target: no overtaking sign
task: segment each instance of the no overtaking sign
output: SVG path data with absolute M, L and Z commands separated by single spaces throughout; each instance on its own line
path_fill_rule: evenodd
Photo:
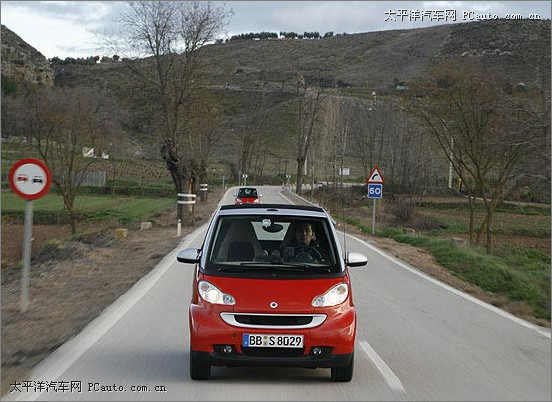
M 12 167 L 9 174 L 9 180 L 12 190 L 19 196 L 28 200 L 34 200 L 40 198 L 48 192 L 51 184 L 51 175 L 49 170 L 45 163 L 37 159 L 29 158 L 18 160 Z
M 27 200 L 26 204 L 24 224 L 23 249 L 23 258 L 21 284 L 21 300 L 20 307 L 22 312 L 27 311 L 29 304 L 29 297 L 28 295 L 30 271 L 31 243 L 31 239 L 33 215 L 33 201 L 45 195 L 49 190 L 51 183 L 51 175 L 50 171 L 44 162 L 31 158 L 26 158 L 18 161 L 11 168 L 9 174 L 9 180 L 11 188 L 18 196 Z

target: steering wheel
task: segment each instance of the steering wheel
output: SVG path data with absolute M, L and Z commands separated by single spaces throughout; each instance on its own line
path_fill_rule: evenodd
M 325 259 L 320 252 L 315 247 L 309 246 L 296 246 L 294 249 L 294 254 L 293 261 L 300 262 L 311 262 L 316 260 L 321 262 Z

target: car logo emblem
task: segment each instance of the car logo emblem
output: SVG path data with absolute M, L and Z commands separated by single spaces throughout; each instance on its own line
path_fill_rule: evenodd
M 278 303 L 274 301 L 270 303 L 270 307 L 274 309 L 274 308 L 278 307 Z

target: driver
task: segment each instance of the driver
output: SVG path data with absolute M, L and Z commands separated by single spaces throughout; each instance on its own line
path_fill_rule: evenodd
M 289 245 L 290 248 L 295 248 L 295 253 L 307 253 L 320 262 L 327 260 L 326 251 L 319 247 L 319 242 L 316 238 L 316 234 L 314 229 L 314 225 L 310 222 L 300 221 L 295 224 L 295 235 Z M 284 250 L 284 256 L 286 256 L 286 252 Z M 310 251 L 307 249 L 314 249 Z
M 315 234 L 312 227 L 312 224 L 308 222 L 300 222 L 296 225 L 295 232 L 295 240 L 296 246 L 310 246 L 312 247 L 316 245 L 314 243 L 315 239 Z

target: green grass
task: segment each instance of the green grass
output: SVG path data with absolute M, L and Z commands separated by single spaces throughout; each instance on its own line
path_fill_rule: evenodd
M 124 224 L 130 222 L 143 220 L 148 217 L 167 208 L 175 203 L 174 198 L 128 196 L 130 197 L 106 196 L 78 196 L 75 200 L 75 211 L 87 221 L 98 221 L 110 219 L 115 219 Z M 61 195 L 50 194 L 34 201 L 33 209 L 37 213 L 43 213 L 49 216 L 54 216 L 58 213 L 64 215 L 63 202 Z M 9 192 L 2 192 L 2 213 L 18 214 L 24 212 L 26 201 Z
M 423 222 L 425 226 L 416 229 L 417 235 L 404 235 L 402 229 L 392 227 L 375 232 L 379 236 L 390 237 L 397 241 L 424 249 L 434 257 L 437 263 L 458 277 L 487 291 L 503 296 L 513 302 L 520 302 L 530 307 L 535 317 L 550 320 L 551 276 L 551 254 L 534 248 L 516 246 L 516 239 L 527 238 L 549 240 L 551 236 L 550 206 L 521 206 L 509 204 L 497 209 L 494 219 L 493 234 L 510 237 L 513 244 L 505 243 L 495 247 L 493 256 L 486 254 L 484 246 L 457 246 L 448 239 L 451 235 L 468 233 L 469 210 L 466 203 L 424 203 L 414 210 L 415 222 Z M 372 234 L 369 217 L 359 219 L 337 216 L 335 217 L 357 227 L 363 232 Z M 475 217 L 477 229 L 485 217 L 484 210 L 478 206 Z M 447 235 L 447 239 L 443 239 L 443 235 Z
M 508 203 L 505 203 L 495 209 L 496 213 L 510 213 L 526 215 L 530 215 L 551 216 L 551 210 L 549 205 L 520 205 Z M 444 212 L 459 211 L 465 211 L 468 207 L 467 201 L 463 202 L 430 202 L 424 201 L 421 210 L 434 210 Z M 476 206 L 476 211 L 484 212 L 485 208 L 482 202 L 478 202 Z
M 550 215 L 545 213 L 539 214 L 524 214 L 521 209 L 504 212 L 497 211 L 494 218 L 493 231 L 495 235 L 518 236 L 546 238 L 551 237 L 551 222 Z M 420 208 L 418 214 L 426 220 L 430 219 L 435 222 L 439 228 L 431 231 L 432 235 L 456 233 L 468 233 L 469 227 L 469 213 L 466 206 L 464 210 L 454 209 L 446 210 L 448 209 L 439 210 Z M 476 230 L 480 226 L 484 219 L 485 215 L 483 212 L 476 212 L 475 217 L 475 222 Z
M 377 233 L 378 235 L 392 238 L 399 242 L 422 248 L 435 257 L 437 263 L 447 269 L 460 278 L 477 286 L 484 290 L 504 296 L 513 301 L 524 301 L 531 307 L 536 317 L 550 320 L 550 255 L 531 249 L 507 246 L 501 247 L 499 255 L 495 256 L 486 255 L 484 249 L 478 247 L 458 246 L 447 240 L 425 236 L 417 236 L 405 235 L 397 229 L 388 229 Z

